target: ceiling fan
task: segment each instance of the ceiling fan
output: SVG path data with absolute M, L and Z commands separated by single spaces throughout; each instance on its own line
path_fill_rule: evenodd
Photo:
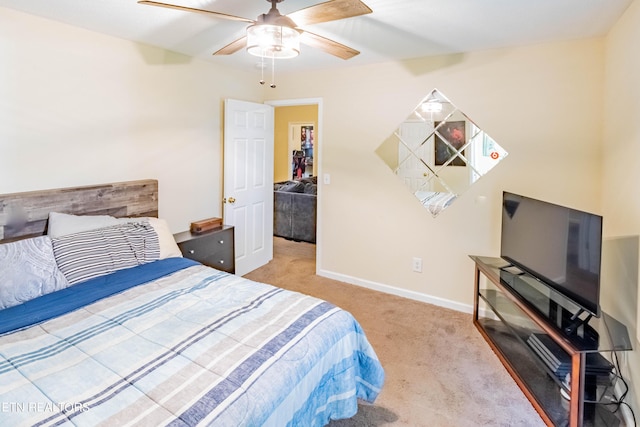
M 199 13 L 218 18 L 248 23 L 247 34 L 216 51 L 212 55 L 227 55 L 232 54 L 245 47 L 251 54 L 262 57 L 277 58 L 289 58 L 295 56 L 299 53 L 299 42 L 346 60 L 359 54 L 360 52 L 335 41 L 307 31 L 302 26 L 332 21 L 364 15 L 373 12 L 368 6 L 359 0 L 331 0 L 296 11 L 287 15 L 282 15 L 275 5 L 285 0 L 267 0 L 271 5 L 271 9 L 265 14 L 260 15 L 254 20 L 229 14 L 148 0 L 139 0 L 138 3 L 148 5 Z M 272 40 L 267 47 L 256 39 L 265 35 Z

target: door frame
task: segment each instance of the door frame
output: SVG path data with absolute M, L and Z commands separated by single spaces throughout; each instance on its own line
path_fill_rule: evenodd
M 323 138 L 324 134 L 323 129 L 323 102 L 322 98 L 301 98 L 297 99 L 273 100 L 263 102 L 274 107 L 274 108 L 288 106 L 317 105 L 318 109 L 316 140 L 318 142 L 314 148 L 314 167 L 319 181 L 321 180 L 323 171 L 322 164 Z M 317 189 L 317 202 L 316 233 L 316 275 L 322 270 L 321 248 L 322 246 L 322 197 L 323 187 L 322 183 L 318 182 Z

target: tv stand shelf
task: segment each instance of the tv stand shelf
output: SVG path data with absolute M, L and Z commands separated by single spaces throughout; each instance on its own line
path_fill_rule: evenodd
M 613 412 L 610 403 L 617 377 L 613 365 L 607 358 L 609 352 L 632 350 L 626 327 L 604 312 L 598 317 L 580 316 L 582 311 L 569 300 L 528 274 L 510 269 L 507 262 L 499 258 L 470 256 L 475 263 L 475 291 L 473 320 L 475 325 L 544 420 L 547 425 L 564 426 L 619 426 L 619 421 Z

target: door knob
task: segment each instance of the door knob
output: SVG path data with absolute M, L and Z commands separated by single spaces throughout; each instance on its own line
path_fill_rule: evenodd
M 235 203 L 236 199 L 232 197 L 229 197 L 228 199 L 228 203 L 233 204 Z

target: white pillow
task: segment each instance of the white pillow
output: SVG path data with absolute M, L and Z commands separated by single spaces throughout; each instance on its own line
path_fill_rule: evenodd
M 172 257 L 182 257 L 182 254 L 168 226 L 166 220 L 153 217 L 127 218 L 117 218 L 107 215 L 75 215 L 53 212 L 49 213 L 48 234 L 52 239 L 81 232 L 94 230 L 124 223 L 148 221 L 158 235 L 160 246 L 160 259 Z
M 52 239 L 71 234 L 98 229 L 119 224 L 122 222 L 114 217 L 106 215 L 82 216 L 54 212 L 50 212 L 49 215 L 48 229 L 47 234 Z
M 158 236 L 160 248 L 160 259 L 172 257 L 183 257 L 182 253 L 175 240 L 166 220 L 153 217 L 148 217 L 147 219 L 156 232 Z

